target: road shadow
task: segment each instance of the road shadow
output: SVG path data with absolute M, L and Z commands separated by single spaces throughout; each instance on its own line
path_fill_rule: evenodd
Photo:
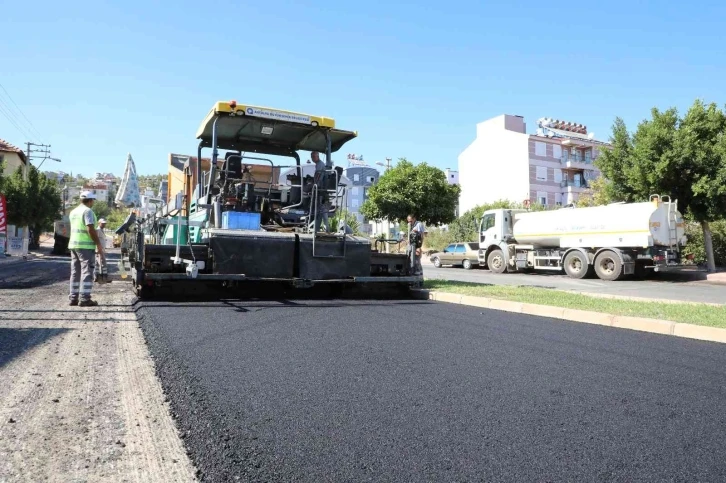
M 27 351 L 55 337 L 71 330 L 64 328 L 0 328 L 0 368 L 7 364 Z
M 262 301 L 283 302 L 289 305 L 295 305 L 294 300 L 304 301 L 355 300 L 371 302 L 376 300 L 383 301 L 406 301 L 415 299 L 413 294 L 408 288 L 378 285 L 366 287 L 352 286 L 345 286 L 341 284 L 322 284 L 307 288 L 294 288 L 282 283 L 249 283 L 231 287 L 222 287 L 217 284 L 207 284 L 199 282 L 181 282 L 177 284 L 153 288 L 135 301 L 134 305 L 147 302 L 166 302 L 170 304 L 197 302 L 201 303 L 220 302 L 225 300 L 248 301 Z

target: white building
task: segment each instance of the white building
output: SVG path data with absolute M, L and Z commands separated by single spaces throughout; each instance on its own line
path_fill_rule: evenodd
M 92 193 L 96 195 L 96 200 L 104 202 L 108 202 L 108 192 L 109 188 L 107 184 L 98 182 L 90 182 L 83 185 L 83 190 L 91 191 Z
M 451 185 L 458 185 L 459 183 L 459 173 L 460 172 L 451 170 L 447 167 L 445 171 L 447 182 Z
M 504 199 L 516 202 L 540 203 L 549 206 L 565 205 L 575 202 L 580 194 L 588 190 L 589 181 L 601 175 L 593 163 L 601 149 L 609 148 L 609 144 L 595 140 L 593 134 L 587 135 L 587 127 L 579 124 L 545 118 L 538 120 L 537 134 L 527 134 L 523 116 L 502 115 L 477 124 L 475 140 L 458 156 L 461 192 L 460 201 L 460 212 L 464 213 L 477 205 Z
M 377 169 L 366 166 L 351 166 L 346 169 L 345 174 L 350 181 L 350 186 L 348 189 L 348 210 L 355 215 L 360 225 L 360 232 L 368 234 L 372 233 L 372 225 L 360 213 L 360 209 L 368 197 L 368 190 L 377 183 L 380 175 Z

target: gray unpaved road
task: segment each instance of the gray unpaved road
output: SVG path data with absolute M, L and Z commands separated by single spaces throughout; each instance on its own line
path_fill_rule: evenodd
M 48 257 L 32 261 L 0 267 L 0 482 L 62 481 L 67 482 L 152 482 L 195 481 L 195 472 L 176 430 L 137 321 L 131 294 L 126 283 L 117 280 L 100 288 L 96 286 L 94 296 L 101 306 L 89 308 L 68 307 L 67 300 L 68 257 Z

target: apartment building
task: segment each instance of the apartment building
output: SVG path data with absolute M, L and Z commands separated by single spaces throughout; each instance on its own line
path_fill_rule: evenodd
M 345 175 L 351 183 L 347 190 L 348 206 L 348 211 L 354 213 L 360 224 L 361 232 L 369 234 L 372 232 L 372 224 L 368 223 L 359 211 L 365 201 L 368 197 L 368 191 L 370 187 L 377 183 L 380 175 L 377 169 L 366 166 L 353 166 L 346 168 Z
M 83 189 L 91 192 L 95 194 L 97 201 L 108 202 L 109 186 L 105 183 L 93 181 L 94 182 L 89 182 L 83 185 Z
M 601 175 L 594 163 L 602 149 L 608 149 L 609 144 L 595 139 L 593 134 L 588 134 L 586 125 L 547 118 L 542 118 L 537 121 L 538 128 L 534 134 L 527 134 L 523 116 L 501 115 L 477 124 L 475 140 L 458 156 L 461 191 L 460 208 L 461 214 L 478 205 L 504 199 L 516 202 L 538 203 L 552 207 L 575 203 L 581 194 L 588 190 L 590 182 Z
M 446 168 L 445 172 L 447 180 L 447 182 L 451 185 L 458 185 L 459 183 L 459 175 L 458 171 L 454 171 L 448 168 Z

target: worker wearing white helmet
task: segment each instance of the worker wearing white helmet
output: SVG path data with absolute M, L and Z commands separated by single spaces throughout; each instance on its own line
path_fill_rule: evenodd
M 98 250 L 105 261 L 105 254 L 95 228 L 96 218 L 92 208 L 96 195 L 89 191 L 83 191 L 80 196 L 81 203 L 70 214 L 70 238 L 68 247 L 71 252 L 71 272 L 69 302 L 73 306 L 95 306 L 99 304 L 91 299 L 91 294 L 93 286 L 93 277 L 95 261 L 95 251 Z
M 96 269 L 94 276 L 94 282 L 101 283 L 109 283 L 106 260 L 102 252 L 97 249 L 96 252 L 96 261 L 95 265 Z M 102 218 L 98 220 L 97 234 L 102 247 L 105 249 L 106 245 L 106 235 L 105 230 L 106 220 Z

